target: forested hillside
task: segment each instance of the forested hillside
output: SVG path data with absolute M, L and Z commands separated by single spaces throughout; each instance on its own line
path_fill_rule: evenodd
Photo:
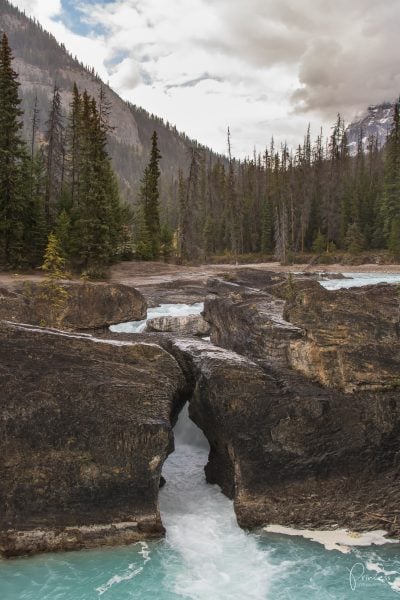
M 179 168 L 186 168 L 188 161 L 188 147 L 194 142 L 158 117 L 150 114 L 142 108 L 126 103 L 115 92 L 102 82 L 91 67 L 87 67 L 69 54 L 63 45 L 58 43 L 54 37 L 43 29 L 40 24 L 30 19 L 6 0 L 0 0 L 0 30 L 6 33 L 15 58 L 14 67 L 19 76 L 22 103 L 25 140 L 29 140 L 32 112 L 37 96 L 38 125 L 39 131 L 44 135 L 54 86 L 56 84 L 60 91 L 63 113 L 66 119 L 71 100 L 73 83 L 81 90 L 85 90 L 98 101 L 102 84 L 111 106 L 108 148 L 120 183 L 122 196 L 132 203 L 136 202 L 141 177 L 147 161 L 151 146 L 150 140 L 153 130 L 157 132 L 160 150 L 163 157 L 161 168 L 161 208 L 171 200 L 171 180 L 177 177 Z
M 266 141 L 266 150 L 240 162 L 232 156 L 230 132 L 227 136 L 228 157 L 219 157 L 140 108 L 130 106 L 103 84 L 93 71 L 85 68 L 36 23 L 28 19 L 5 0 L 0 0 L 0 26 L 10 34 L 3 37 L 1 65 L 0 141 L 1 209 L 2 214 L 0 260 L 5 267 L 41 265 L 48 235 L 56 233 L 59 253 L 75 267 L 96 269 L 120 258 L 163 259 L 173 258 L 180 261 L 203 261 L 224 254 L 234 260 L 245 254 L 260 254 L 288 262 L 297 253 L 331 254 L 337 250 L 351 252 L 385 249 L 395 258 L 400 258 L 400 121 L 398 104 L 386 107 L 385 126 L 389 133 L 388 142 L 382 148 L 382 136 L 368 133 L 361 125 L 348 130 L 339 115 L 328 136 L 311 140 L 309 128 L 296 150 Z

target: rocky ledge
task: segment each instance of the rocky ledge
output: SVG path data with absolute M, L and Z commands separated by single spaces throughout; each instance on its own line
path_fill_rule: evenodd
M 176 317 L 170 316 L 166 316 L 154 318 L 147 321 L 145 332 L 171 332 L 180 335 L 197 336 L 199 337 L 210 336 L 210 326 L 201 315 L 189 315 Z
M 233 350 L 250 357 L 266 361 L 272 365 L 290 368 L 325 386 L 348 392 L 359 390 L 389 390 L 400 386 L 400 347 L 399 298 L 397 286 L 385 284 L 356 288 L 328 291 L 315 281 L 299 278 L 270 286 L 267 292 L 238 286 L 232 288 L 223 282 L 211 281 L 208 288 L 211 293 L 205 303 L 204 314 L 211 327 L 211 340 L 218 345 Z
M 211 326 L 211 338 L 214 343 L 245 355 L 262 370 L 264 377 L 252 378 L 257 384 L 249 397 L 240 390 L 233 405 L 221 416 L 222 405 L 215 400 L 216 409 L 207 396 L 203 397 L 203 408 L 195 411 L 217 443 L 215 449 L 231 459 L 228 471 L 234 477 L 230 487 L 239 523 L 249 528 L 271 522 L 302 527 L 324 528 L 337 524 L 354 529 L 386 528 L 393 534 L 400 534 L 398 478 L 400 474 L 400 368 L 398 291 L 396 286 L 383 285 L 328 292 L 316 282 L 305 279 L 289 280 L 262 290 L 228 285 L 224 282 L 209 282 L 210 295 L 206 300 L 204 313 Z M 211 454 L 207 473 L 226 490 L 225 477 L 215 465 L 223 463 Z
M 79 331 L 100 329 L 116 323 L 145 319 L 147 314 L 147 302 L 141 293 L 137 290 L 127 286 L 116 284 L 80 282 L 64 282 L 53 291 L 48 285 L 29 281 L 19 281 L 12 286 L 0 288 L 0 319 L 24 323 L 33 325 L 54 326 L 64 329 Z
M 99 339 L 89 336 L 3 323 L 0 327 L 0 375 L 1 397 L 0 426 L 0 553 L 7 556 L 44 551 L 126 543 L 149 537 L 159 537 L 163 532 L 158 506 L 158 490 L 163 462 L 173 447 L 172 426 L 181 407 L 184 378 L 176 360 L 159 346 L 149 343 L 138 343 Z

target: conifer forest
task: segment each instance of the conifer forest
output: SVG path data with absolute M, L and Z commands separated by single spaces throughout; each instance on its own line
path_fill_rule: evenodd
M 3 268 L 32 268 L 42 265 L 49 239 L 73 270 L 95 274 L 111 263 L 121 259 L 205 261 L 224 255 L 236 261 L 241 255 L 261 255 L 287 263 L 299 254 L 322 255 L 340 251 L 356 254 L 362 251 L 386 250 L 393 258 L 400 259 L 400 118 L 399 103 L 395 107 L 393 122 L 386 144 L 381 148 L 375 138 L 365 139 L 361 130 L 356 153 L 350 154 L 345 125 L 339 114 L 327 137 L 320 133 L 316 140 L 311 139 L 310 127 L 297 148 L 277 147 L 272 138 L 264 152 L 239 161 L 231 154 L 231 135 L 228 129 L 226 156 L 219 156 L 195 143 L 187 143 L 187 166 L 173 178 L 167 190 L 161 188 L 160 173 L 163 158 L 159 150 L 156 131 L 151 137 L 151 151 L 136 198 L 130 202 L 121 199 L 119 174 L 114 171 L 108 151 L 110 103 L 102 85 L 96 98 L 74 85 L 70 106 L 64 107 L 56 82 L 49 106 L 44 136 L 40 131 L 36 104 L 31 105 L 29 137 L 23 135 L 19 82 L 7 36 L 3 34 L 0 50 L 0 263 Z

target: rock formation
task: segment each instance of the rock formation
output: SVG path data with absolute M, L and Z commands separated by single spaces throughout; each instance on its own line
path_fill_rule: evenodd
M 147 312 L 147 305 L 146 301 L 140 292 L 131 287 L 117 284 L 78 282 L 64 282 L 61 287 L 67 292 L 61 307 L 57 312 L 57 323 L 52 323 L 50 318 L 51 306 L 48 289 L 43 284 L 29 281 L 21 281 L 12 286 L 0 289 L 0 318 L 7 320 L 35 325 L 51 326 L 56 324 L 59 328 L 78 331 L 98 329 L 122 322 L 145 319 Z
M 289 300 L 286 304 L 284 315 L 286 319 L 303 330 L 305 335 L 289 344 L 289 361 L 291 367 L 308 377 L 319 381 L 324 385 L 345 391 L 390 389 L 400 386 L 400 327 L 399 292 L 397 286 L 385 284 L 355 288 L 328 291 L 314 281 L 296 283 Z
M 219 484 L 226 495 L 233 499 L 239 525 L 251 529 L 271 523 L 307 528 L 346 527 L 356 530 L 386 528 L 392 535 L 400 535 L 400 519 L 398 486 L 400 446 L 399 359 L 399 315 L 397 287 L 385 285 L 329 292 L 308 278 L 264 279 L 263 290 L 243 284 L 260 276 L 248 273 L 239 283 L 211 280 L 204 313 L 216 345 L 173 333 L 121 334 L 102 333 L 97 338 L 84 334 L 73 334 L 7 323 L 0 325 L 0 378 L 1 394 L 0 483 L 0 552 L 9 555 L 45 550 L 122 543 L 163 534 L 157 502 L 163 460 L 173 448 L 172 427 L 184 402 L 189 399 L 189 414 L 206 435 L 211 447 L 205 471 L 208 482 Z M 2 299 L 4 311 L 17 301 L 9 290 Z
M 210 332 L 210 326 L 201 315 L 189 315 L 176 317 L 170 316 L 166 316 L 150 319 L 147 322 L 145 332 L 172 332 L 179 335 L 200 336 L 209 336 Z
M 209 289 L 215 293 L 206 300 L 204 313 L 211 325 L 211 338 L 214 343 L 253 358 L 265 360 L 273 365 L 293 368 L 307 377 L 328 386 L 349 392 L 359 389 L 377 390 L 391 388 L 400 384 L 400 349 L 399 300 L 397 287 L 389 284 L 328 291 L 315 281 L 306 278 L 282 283 L 269 287 L 269 293 L 237 286 L 237 292 L 223 284 L 210 282 Z
M 208 289 L 214 293 L 206 298 L 204 310 L 204 316 L 211 326 L 211 341 L 215 344 L 252 358 L 267 359 L 284 366 L 288 366 L 288 348 L 291 340 L 300 338 L 303 334 L 302 328 L 285 321 L 284 316 L 285 300 L 262 291 L 216 280 L 209 280 Z
M 0 424 L 0 552 L 7 556 L 43 551 L 128 543 L 147 537 L 159 537 L 163 531 L 158 508 L 158 492 L 163 461 L 173 447 L 172 426 L 181 407 L 184 382 L 181 370 L 173 357 L 155 344 L 98 339 L 84 334 L 70 334 L 18 325 L 0 324 L 0 377 L 1 399 Z
M 211 440 L 212 450 L 207 471 L 209 480 L 218 482 L 234 500 L 239 523 L 246 527 L 256 527 L 266 523 L 274 523 L 321 528 L 339 524 L 353 529 L 378 528 L 383 525 L 393 533 L 399 534 L 398 486 L 400 445 L 399 354 L 398 328 L 399 324 L 397 287 L 387 285 L 329 292 L 313 281 L 299 280 L 269 288 L 275 295 L 253 290 L 228 291 L 227 286 L 211 286 L 221 294 L 208 297 L 205 304 L 205 316 L 211 325 L 211 338 L 214 342 L 247 355 L 255 361 L 254 367 L 262 371 L 264 376 L 240 372 L 241 385 L 233 403 L 226 403 L 225 394 L 229 394 L 229 377 L 219 399 L 202 381 L 190 412 Z M 247 378 L 250 394 L 243 391 L 243 383 Z M 226 484 L 227 473 L 231 479 L 230 485 Z

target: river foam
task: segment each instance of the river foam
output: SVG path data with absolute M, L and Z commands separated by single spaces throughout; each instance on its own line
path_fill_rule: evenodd
M 217 600 L 264 600 L 268 595 L 272 581 L 283 569 L 275 566 L 269 561 L 269 553 L 259 548 L 256 538 L 240 529 L 237 524 L 232 502 L 223 495 L 218 486 L 205 483 L 204 468 L 208 458 L 208 443 L 184 412 L 180 418 L 177 433 L 176 451 L 167 459 L 163 472 L 167 482 L 160 494 L 160 505 L 163 522 L 167 530 L 166 544 L 179 555 L 173 560 L 167 559 L 168 569 L 173 571 L 174 576 L 164 582 L 167 588 L 179 596 L 196 600 L 212 599 Z
M 326 550 L 337 550 L 343 553 L 350 553 L 353 546 L 359 547 L 363 547 L 376 545 L 379 546 L 391 543 L 399 544 L 399 540 L 386 538 L 387 532 L 383 530 L 379 530 L 359 533 L 345 529 L 317 530 L 297 529 L 279 525 L 271 524 L 263 529 L 268 533 L 274 533 L 291 536 L 299 536 L 323 545 Z

